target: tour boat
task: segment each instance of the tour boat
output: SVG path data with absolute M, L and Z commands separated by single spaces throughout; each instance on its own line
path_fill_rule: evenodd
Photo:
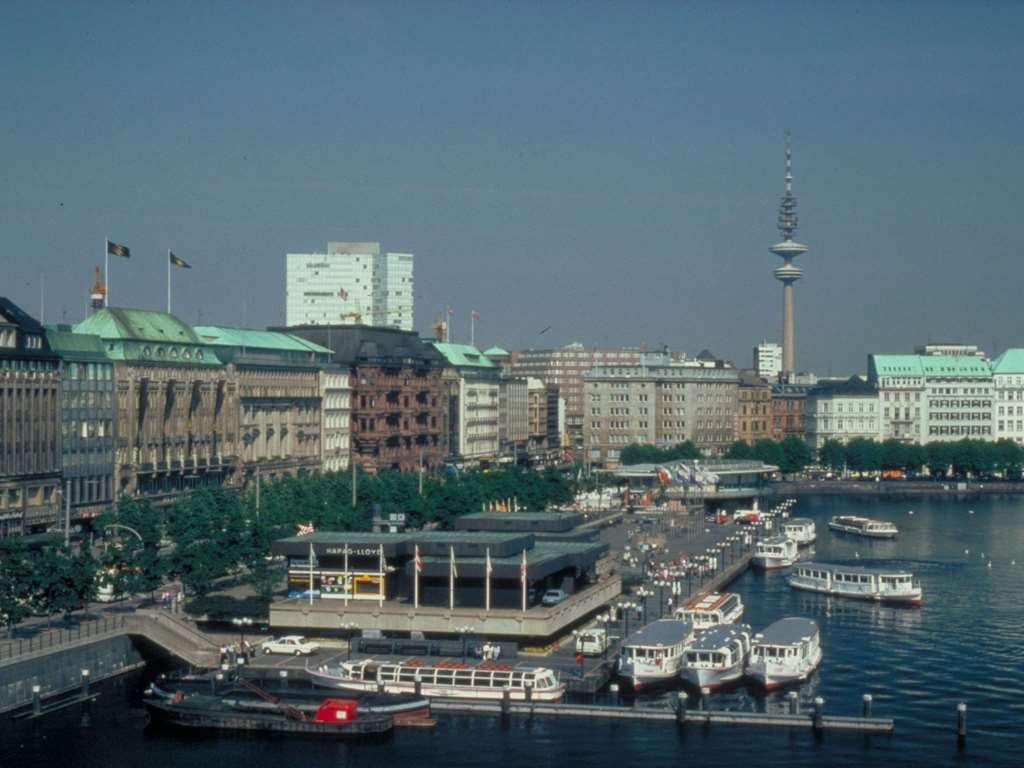
M 798 546 L 794 540 L 783 535 L 763 539 L 757 543 L 752 560 L 754 566 L 767 570 L 789 567 L 797 560 Z
M 752 632 L 748 625 L 727 623 L 717 625 L 701 633 L 694 642 L 686 648 L 682 674 L 684 680 L 698 687 L 713 689 L 740 679 L 744 674 L 746 660 L 750 650 Z
M 828 524 L 830 529 L 837 531 L 859 535 L 872 538 L 895 538 L 898 534 L 898 528 L 891 522 L 856 516 L 841 515 L 832 517 Z
M 744 607 L 739 594 L 726 592 L 722 593 L 714 592 L 708 594 L 698 595 L 674 612 L 674 617 L 678 620 L 691 622 L 695 631 L 699 632 L 721 624 L 731 624 L 739 621 L 743 614 Z
M 869 568 L 810 562 L 798 564 L 795 572 L 787 578 L 790 586 L 796 589 L 832 595 L 873 601 L 919 605 L 923 602 L 922 589 L 919 582 L 911 572 L 895 568 Z
M 789 683 L 806 680 L 822 659 L 819 628 L 815 621 L 806 618 L 790 617 L 775 622 L 753 637 L 750 656 L 746 670 L 747 674 L 766 689 L 773 689 Z
M 660 619 L 645 626 L 627 638 L 624 643 L 619 662 L 619 675 L 630 681 L 633 690 L 639 690 L 654 683 L 673 680 L 677 678 L 681 670 L 685 649 L 694 639 L 694 629 L 692 623 L 675 619 Z
M 806 546 L 814 543 L 816 539 L 816 526 L 813 520 L 806 518 L 791 518 L 781 523 L 781 534 L 786 536 L 796 542 L 798 546 Z
M 441 661 L 430 665 L 411 660 L 403 661 L 363 659 L 343 662 L 333 666 L 323 665 L 305 669 L 313 683 L 320 686 L 355 691 L 381 691 L 387 693 L 415 693 L 418 680 L 421 694 L 428 697 L 501 700 L 507 688 L 511 700 L 527 700 L 529 691 L 529 699 L 537 701 L 556 701 L 562 698 L 566 688 L 553 670 L 543 667 L 489 663 L 472 665 L 456 661 Z

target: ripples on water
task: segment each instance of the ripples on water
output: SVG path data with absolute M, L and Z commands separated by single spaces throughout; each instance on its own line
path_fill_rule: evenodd
M 814 559 L 867 565 L 894 560 L 918 574 L 925 591 L 925 605 L 917 609 L 874 605 L 793 591 L 786 586 L 784 573 L 749 572 L 733 585 L 748 606 L 744 620 L 758 630 L 786 614 L 811 617 L 821 625 L 824 659 L 814 677 L 798 689 L 804 708 L 819 694 L 831 714 L 859 714 L 863 692 L 873 694 L 875 715 L 896 718 L 897 729 L 893 737 L 828 733 L 818 739 L 810 732 L 692 727 L 682 732 L 667 724 L 620 723 L 514 719 L 508 727 L 484 717 L 444 717 L 434 732 L 398 731 L 388 743 L 351 745 L 261 737 L 185 734 L 147 729 L 141 710 L 124 706 L 127 697 L 138 707 L 137 686 L 126 681 L 108 690 L 94 708 L 92 724 L 83 729 L 78 712 L 52 716 L 39 725 L 7 725 L 0 734 L 0 766 L 167 766 L 174 768 L 293 766 L 411 766 L 558 766 L 669 765 L 758 766 L 865 765 L 876 766 L 1024 766 L 1024 703 L 1024 652 L 1020 639 L 1024 608 L 1024 499 L 879 501 L 819 498 L 800 500 L 794 513 L 816 519 L 819 533 Z M 826 525 L 829 515 L 854 512 L 894 521 L 902 532 L 895 541 L 872 541 L 828 532 Z M 788 690 L 761 696 L 741 687 L 713 696 L 714 708 L 782 711 Z M 963 752 L 956 749 L 954 708 L 960 699 L 968 703 L 969 736 Z M 675 695 L 670 692 L 639 700 L 638 706 L 657 706 Z

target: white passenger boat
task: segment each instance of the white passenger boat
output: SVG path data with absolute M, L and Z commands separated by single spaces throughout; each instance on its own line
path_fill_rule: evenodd
M 752 632 L 748 625 L 730 624 L 717 625 L 701 633 L 692 645 L 687 647 L 683 665 L 682 676 L 684 680 L 698 687 L 713 689 L 740 679 L 744 675 L 746 661 L 751 647 Z
M 784 618 L 772 624 L 753 638 L 750 656 L 746 670 L 747 674 L 766 689 L 773 689 L 789 683 L 805 680 L 818 665 L 822 657 L 818 625 L 813 620 L 802 618 Z
M 898 534 L 898 528 L 891 522 L 872 519 L 858 516 L 841 515 L 831 517 L 828 525 L 830 529 L 837 531 L 873 538 L 895 538 Z
M 739 594 L 726 592 L 722 593 L 714 592 L 707 594 L 699 595 L 693 598 L 674 612 L 674 617 L 678 620 L 691 622 L 695 631 L 699 632 L 721 624 L 730 624 L 738 622 L 743 615 L 744 607 Z
M 657 682 L 674 680 L 680 673 L 685 649 L 694 639 L 693 625 L 689 622 L 672 619 L 661 619 L 645 626 L 625 640 L 620 658 L 618 674 L 629 681 L 633 689 L 638 690 Z
M 923 602 L 922 587 L 912 573 L 898 568 L 869 568 L 811 562 L 799 563 L 788 579 L 790 586 L 796 589 L 832 595 L 873 601 L 919 605 Z
M 380 691 L 382 686 L 384 693 L 414 693 L 416 682 L 420 682 L 421 694 L 428 697 L 471 699 L 501 699 L 507 687 L 513 700 L 526 700 L 526 688 L 531 688 L 531 699 L 538 701 L 556 701 L 562 698 L 566 685 L 559 681 L 555 672 L 548 668 L 525 665 L 487 663 L 475 666 L 456 661 L 441 661 L 431 666 L 413 661 L 378 661 L 371 658 L 306 669 L 313 683 L 318 686 L 356 691 Z
M 798 546 L 795 541 L 783 535 L 763 539 L 757 543 L 752 560 L 753 566 L 768 570 L 789 567 L 797 560 Z
M 790 518 L 782 522 L 781 527 L 781 534 L 795 541 L 798 546 L 806 546 L 814 543 L 816 539 L 816 526 L 813 520 L 806 518 Z

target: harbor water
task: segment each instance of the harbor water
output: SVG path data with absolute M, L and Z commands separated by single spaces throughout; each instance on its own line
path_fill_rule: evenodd
M 276 737 L 186 733 L 149 727 L 139 701 L 145 675 L 130 676 L 104 687 L 85 720 L 77 706 L 35 722 L 5 722 L 0 734 L 0 766 L 162 766 L 167 768 L 289 766 L 468 766 L 485 765 L 518 766 L 712 765 L 721 767 L 843 765 L 886 766 L 1015 766 L 1024 764 L 1024 647 L 1020 639 L 1024 613 L 1024 499 L 1015 496 L 954 499 L 873 500 L 860 497 L 804 497 L 795 505 L 794 514 L 815 519 L 819 531 L 814 556 L 817 560 L 868 565 L 894 561 L 919 576 L 926 595 L 921 608 L 889 607 L 793 591 L 785 583 L 785 572 L 748 572 L 732 585 L 747 605 L 744 620 L 757 630 L 786 615 L 811 617 L 821 625 L 824 661 L 812 678 L 797 689 L 804 708 L 818 695 L 826 700 L 826 714 L 858 715 L 863 693 L 872 694 L 874 715 L 896 719 L 894 735 L 876 735 L 692 725 L 680 731 L 674 724 L 513 718 L 508 725 L 488 716 L 442 716 L 433 731 L 399 730 L 385 743 L 344 743 Z M 892 521 L 901 529 L 898 539 L 880 542 L 827 531 L 827 520 L 832 514 L 862 514 Z M 788 689 L 765 696 L 742 687 L 711 696 L 713 709 L 783 710 Z M 956 706 L 961 700 L 968 705 L 968 736 L 961 745 L 956 738 Z M 674 693 L 665 692 L 638 700 L 634 706 L 662 706 Z

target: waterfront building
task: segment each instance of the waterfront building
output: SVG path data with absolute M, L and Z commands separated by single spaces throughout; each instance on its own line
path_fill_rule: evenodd
M 60 434 L 60 358 L 51 349 L 42 325 L 7 298 L 0 297 L 0 538 L 43 531 L 57 523 L 60 504 L 61 445 Z
M 114 395 L 115 380 L 113 363 L 105 355 L 99 336 L 74 333 L 70 325 L 47 326 L 46 336 L 51 349 L 60 357 L 61 439 L 61 455 L 64 512 L 75 526 L 98 516 L 109 508 L 113 500 L 114 480 L 115 412 Z
M 584 396 L 584 375 L 595 367 L 635 366 L 640 362 L 641 349 L 635 348 L 587 348 L 583 344 L 576 342 L 559 348 L 522 350 L 513 354 L 509 374 L 519 377 L 534 377 L 547 384 L 556 386 L 565 402 L 565 430 L 570 449 L 582 448 L 585 407 Z
M 774 277 L 783 284 L 784 299 L 783 312 L 782 373 L 791 374 L 796 371 L 795 358 L 795 332 L 793 284 L 802 277 L 802 270 L 791 263 L 794 258 L 806 252 L 809 248 L 793 239 L 798 227 L 797 201 L 792 191 L 792 176 L 790 136 L 786 131 L 784 194 L 780 203 L 778 218 L 778 229 L 784 240 L 769 248 L 770 252 L 782 258 L 784 264 L 774 270 Z
M 564 410 L 564 401 L 560 396 L 558 385 L 547 385 L 539 379 L 527 377 L 528 413 L 528 451 L 533 461 L 538 462 L 559 461 L 562 455 L 562 426 L 564 419 L 560 417 Z
M 778 343 L 763 341 L 753 349 L 753 367 L 758 377 L 770 382 L 777 381 L 782 370 L 782 347 Z
M 100 337 L 106 357 L 113 363 L 116 396 L 115 497 L 125 494 L 163 498 L 204 485 L 229 485 L 236 481 L 234 474 L 238 457 L 239 423 L 238 386 L 217 355 L 217 347 L 200 339 L 192 328 L 173 315 L 157 311 L 106 307 L 73 327 L 74 333 Z
M 323 450 L 322 378 L 326 369 L 341 367 L 329 362 L 330 350 L 297 336 L 280 332 L 216 326 L 197 326 L 193 329 L 202 342 L 210 345 L 226 368 L 228 380 L 236 385 L 238 420 L 237 459 L 245 480 L 250 481 L 258 471 L 264 479 L 308 474 L 321 469 Z
M 346 325 L 306 325 L 282 329 L 333 351 L 331 361 L 350 371 L 351 458 L 372 474 L 383 469 L 413 471 L 422 466 L 428 469 L 440 467 L 447 453 L 447 402 L 442 381 L 445 360 L 432 345 L 424 343 L 416 333 L 396 329 Z
M 735 368 L 708 355 L 702 355 L 695 361 L 678 361 L 666 354 L 645 354 L 638 365 L 595 368 L 585 376 L 587 404 L 584 438 L 588 461 L 616 467 L 622 448 L 631 443 L 648 444 L 666 448 L 691 439 L 702 451 L 712 455 L 721 455 L 735 439 L 736 406 L 739 377 Z
M 804 408 L 805 418 L 805 440 L 812 449 L 819 450 L 828 439 L 845 443 L 854 438 L 881 439 L 881 424 L 878 391 L 861 377 L 853 376 L 848 381 L 820 383 L 808 391 Z
M 413 326 L 413 275 L 414 255 L 407 253 L 381 253 L 379 242 L 329 242 L 325 253 L 291 253 L 286 255 L 286 322 L 287 326 L 310 325 L 362 324 L 411 331 Z
M 527 452 L 529 433 L 529 411 L 528 380 L 524 378 L 502 376 L 499 380 L 499 437 L 500 451 L 503 455 L 515 458 L 524 456 Z
M 995 410 L 993 417 L 994 430 L 993 439 L 1009 439 L 1019 444 L 1024 444 L 1024 349 L 1016 348 L 1006 350 L 992 361 L 991 366 L 993 377 L 993 406 Z
M 448 440 L 450 456 L 461 462 L 475 462 L 495 460 L 500 452 L 500 384 L 498 367 L 474 346 L 454 343 L 431 342 L 433 346 L 444 359 L 448 370 L 446 371 L 448 408 Z
M 787 383 L 782 383 L 771 386 L 771 439 L 779 441 L 791 436 L 804 440 L 804 412 L 806 397 L 811 385 L 807 384 Z
M 761 375 L 751 371 L 740 371 L 737 394 L 735 439 L 753 445 L 757 440 L 770 438 L 772 434 L 771 426 L 772 422 L 771 408 L 772 398 L 772 387 Z

